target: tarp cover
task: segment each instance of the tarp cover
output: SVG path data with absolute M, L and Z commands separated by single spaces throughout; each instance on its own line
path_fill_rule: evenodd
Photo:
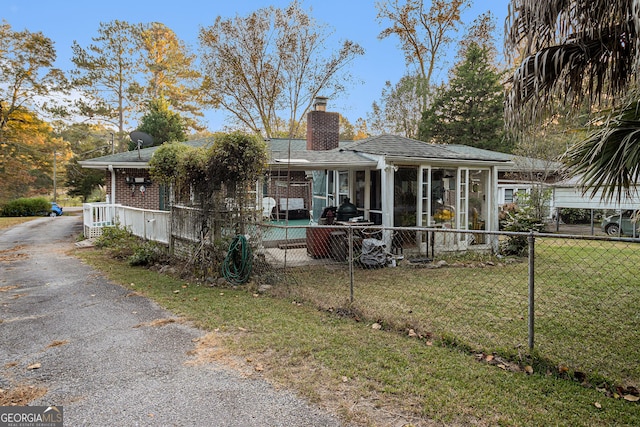
M 362 250 L 360 259 L 361 263 L 367 266 L 383 266 L 387 264 L 388 254 L 386 250 L 386 246 L 382 240 L 367 238 L 362 240 Z

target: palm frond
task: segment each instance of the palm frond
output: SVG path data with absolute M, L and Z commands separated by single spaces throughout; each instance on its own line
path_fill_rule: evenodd
M 631 195 L 632 186 L 639 181 L 640 175 L 640 105 L 637 100 L 630 103 L 613 117 L 611 117 L 587 139 L 569 148 L 562 158 L 568 176 L 581 176 L 580 183 L 584 194 L 589 193 L 593 197 L 599 189 L 603 190 L 604 197 L 609 200 L 614 199 L 620 200 L 623 195 Z
M 520 129 L 528 124 L 534 124 L 558 104 L 578 105 L 586 99 L 595 104 L 618 98 L 628 87 L 638 65 L 637 39 L 638 35 L 634 10 L 640 11 L 640 0 L 511 0 L 506 30 L 505 50 L 514 56 L 523 55 L 524 59 L 509 82 L 510 86 L 505 111 L 507 123 L 511 129 Z

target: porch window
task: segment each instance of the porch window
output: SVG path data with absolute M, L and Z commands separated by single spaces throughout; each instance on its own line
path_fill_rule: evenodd
M 432 199 L 431 210 L 431 216 L 436 225 L 445 226 L 451 228 L 455 227 L 456 219 L 456 180 L 457 170 L 453 169 L 432 169 L 431 178 Z
M 312 173 L 312 201 L 313 217 L 315 221 L 319 220 L 324 209 L 327 205 L 327 186 L 328 174 L 326 170 L 324 171 L 314 170 Z
M 421 196 L 421 213 L 422 217 L 419 225 L 424 226 L 429 226 L 430 220 L 430 192 L 430 183 L 429 176 L 431 172 L 429 168 L 425 168 L 421 170 L 421 183 L 422 189 Z
M 345 201 L 345 199 L 350 198 L 349 191 L 349 171 L 339 171 L 339 179 L 338 181 L 339 185 L 338 189 L 339 199 L 339 206 Z
M 490 174 L 488 170 L 469 170 L 468 209 L 468 214 L 469 222 L 468 226 L 470 230 L 485 230 L 487 225 L 488 205 L 489 192 L 488 194 L 489 178 Z M 485 242 L 485 235 L 477 234 L 473 243 L 478 244 Z
M 507 203 L 513 203 L 514 201 L 514 190 L 512 189 L 505 189 L 504 198 L 504 202 Z
M 355 171 L 355 198 L 354 203 L 357 209 L 359 215 L 365 215 L 365 199 L 366 191 L 365 193 L 366 185 L 366 176 L 365 171 Z
M 418 174 L 418 167 L 399 167 L 394 175 L 394 226 L 417 226 L 417 195 L 418 184 L 417 180 Z
M 327 206 L 336 206 L 340 205 L 336 203 L 335 176 L 335 171 L 327 171 L 327 185 L 326 189 L 327 199 Z
M 382 224 L 382 188 L 381 184 L 382 174 L 381 170 L 371 170 L 370 173 L 369 200 L 369 220 L 377 224 Z

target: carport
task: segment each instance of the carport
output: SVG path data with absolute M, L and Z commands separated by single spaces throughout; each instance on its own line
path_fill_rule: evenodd
M 573 178 L 558 182 L 553 185 L 553 189 L 552 206 L 556 213 L 560 208 L 589 209 L 591 212 L 591 234 L 595 235 L 594 210 L 614 210 L 619 211 L 629 209 L 640 209 L 640 185 L 636 184 L 631 190 L 629 195 L 623 194 L 620 200 L 612 199 L 603 196 L 603 190 L 599 189 L 595 193 L 590 189 L 586 189 L 580 185 L 580 177 L 573 177 Z M 560 223 L 560 215 L 555 215 L 556 231 L 558 231 Z

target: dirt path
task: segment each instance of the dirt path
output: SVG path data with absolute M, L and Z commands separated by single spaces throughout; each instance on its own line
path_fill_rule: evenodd
M 335 418 L 307 404 L 288 392 L 275 390 L 263 380 L 246 378 L 239 372 L 213 362 L 202 363 L 197 360 L 197 346 L 206 333 L 179 321 L 170 313 L 148 300 L 110 283 L 98 273 L 68 254 L 81 227 L 80 216 L 65 216 L 56 218 L 42 218 L 3 231 L 0 235 L 0 390 L 0 404 L 56 405 L 64 408 L 65 425 L 235 426 L 340 426 Z

